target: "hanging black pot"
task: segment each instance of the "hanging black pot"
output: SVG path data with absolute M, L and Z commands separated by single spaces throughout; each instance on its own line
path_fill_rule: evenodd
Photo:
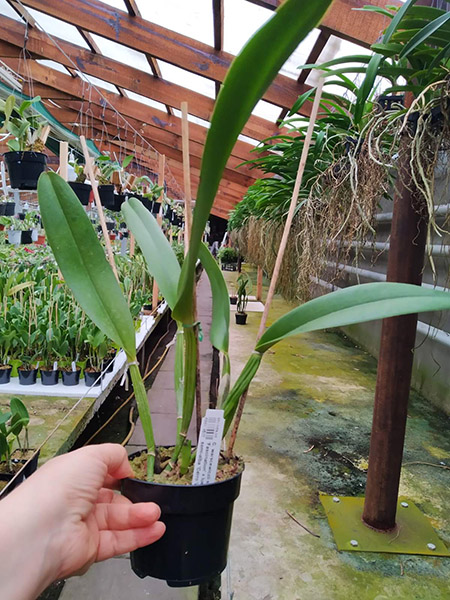
M 245 325 L 247 320 L 247 314 L 245 313 L 237 313 L 236 311 L 235 316 L 236 324 L 241 325 Z
M 90 193 L 92 189 L 91 185 L 85 183 L 77 182 L 69 182 L 70 186 L 75 193 L 79 200 L 82 205 L 87 206 L 89 203 Z
M 12 458 L 13 465 L 17 467 L 15 471 L 11 473 L 0 473 L 0 481 L 9 482 L 14 478 L 13 482 L 8 486 L 6 490 L 0 491 L 0 498 L 3 498 L 13 490 L 21 483 L 31 476 L 37 469 L 40 450 L 36 454 L 27 464 L 26 460 L 16 458 Z M 14 479 L 15 473 L 20 469 L 19 464 L 26 465 L 21 469 L 19 474 Z
M 13 202 L 7 202 L 3 205 L 5 206 L 5 210 L 4 215 L 7 216 L 13 216 L 15 213 L 15 203 Z
M 114 229 L 115 225 L 115 223 L 111 222 L 106 222 L 106 226 L 108 231 L 112 231 Z
M 117 212 L 120 212 L 122 204 L 126 201 L 127 197 L 127 195 L 123 194 L 115 194 L 114 197 L 114 206 L 113 210 Z
M 79 384 L 81 369 L 77 369 L 76 371 L 62 371 L 62 379 L 63 385 L 68 386 L 75 386 Z
M 152 212 L 153 205 L 153 201 L 151 201 L 147 198 L 146 197 L 142 197 L 142 201 L 141 199 L 143 205 L 148 211 Z
M 152 211 L 153 215 L 158 215 L 160 210 L 161 205 L 162 204 L 155 201 L 153 202 Z
M 102 206 L 109 209 L 114 209 L 114 185 L 107 185 L 99 185 L 98 190 Z
M 6 203 L 0 203 L 0 216 L 4 216 L 5 215 Z
M 143 502 L 155 502 L 161 507 L 161 520 L 166 524 L 166 531 L 162 538 L 153 544 L 131 552 L 131 565 L 134 572 L 141 578 L 148 576 L 166 580 L 170 587 L 182 587 L 196 585 L 210 580 L 221 573 L 226 566 L 234 500 L 239 496 L 242 472 L 230 479 L 201 486 L 159 484 L 130 478 L 122 480 L 121 487 L 122 494 L 134 503 Z M 139 454 L 135 453 L 130 459 Z
M 85 386 L 90 387 L 94 385 L 96 386 L 100 385 L 101 381 L 101 372 L 99 371 L 89 371 L 85 370 L 84 373 Z
M 8 170 L 11 188 L 25 190 L 36 190 L 37 186 L 37 182 L 40 175 L 45 169 L 47 162 L 47 155 L 41 152 L 23 151 L 12 151 L 4 154 L 4 159 Z
M 19 384 L 22 385 L 27 386 L 36 384 L 37 378 L 38 369 L 34 369 L 26 370 L 19 367 L 18 370 L 19 380 Z
M 28 231 L 22 231 L 21 234 L 21 244 L 31 244 L 33 240 L 32 239 L 32 231 L 30 230 L 26 230 Z
M 41 368 L 40 371 L 41 381 L 42 385 L 49 386 L 55 385 L 58 383 L 59 377 L 59 370 L 45 370 Z
M 230 296 L 230 304 L 232 305 L 236 305 L 237 303 L 237 296 Z
M 2 384 L 6 384 L 10 383 L 11 372 L 13 367 L 8 365 L 0 369 L 0 385 Z

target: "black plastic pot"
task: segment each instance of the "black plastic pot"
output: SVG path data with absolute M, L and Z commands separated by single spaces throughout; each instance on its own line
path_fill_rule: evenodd
M 27 386 L 36 384 L 37 378 L 38 369 L 33 369 L 29 370 L 21 369 L 19 366 L 18 370 L 19 380 L 19 384 L 22 385 Z
M 4 203 L 0 203 L 0 216 L 4 216 L 5 214 L 6 204 Z
M 237 303 L 237 296 L 230 296 L 230 304 L 232 305 L 236 305 Z
M 21 231 L 21 244 L 31 244 L 32 242 L 32 232 L 31 230 Z
M 92 189 L 91 185 L 85 183 L 77 182 L 69 182 L 70 187 L 71 187 L 80 201 L 81 205 L 88 206 L 89 202 L 90 193 Z
M 8 384 L 10 381 L 12 366 L 8 366 L 5 368 L 0 369 L 0 385 L 3 384 Z
M 45 370 L 41 369 L 40 371 L 41 381 L 42 385 L 49 386 L 55 385 L 58 383 L 59 377 L 59 370 Z
M 37 187 L 37 182 L 40 175 L 45 169 L 47 162 L 47 155 L 41 152 L 23 151 L 8 152 L 3 155 L 8 171 L 10 180 L 10 184 L 12 188 L 23 190 L 35 190 Z
M 121 486 L 122 494 L 134 503 L 143 502 L 156 502 L 161 508 L 161 519 L 166 525 L 166 531 L 162 538 L 153 544 L 131 552 L 131 565 L 134 572 L 141 578 L 148 576 L 166 580 L 170 587 L 182 587 L 196 585 L 210 580 L 221 573 L 226 566 L 234 500 L 239 496 L 242 472 L 228 480 L 200 486 L 168 485 L 131 479 L 123 479 Z
M 236 311 L 235 316 L 236 324 L 241 325 L 245 325 L 247 320 L 247 314 L 245 313 L 237 313 Z
M 112 355 L 114 356 L 110 356 L 103 360 L 103 370 L 105 370 L 107 372 L 112 372 L 114 367 L 114 361 L 116 354 Z
M 108 231 L 112 231 L 114 229 L 115 225 L 115 223 L 111 222 L 106 222 L 106 226 Z
M 142 203 L 144 206 L 148 211 L 152 212 L 153 206 L 153 201 L 151 201 L 147 198 L 146 197 L 142 197 Z
M 85 386 L 90 387 L 93 385 L 97 386 L 100 385 L 101 381 L 101 372 L 95 371 L 86 371 L 85 369 L 84 374 Z
M 13 202 L 8 202 L 4 204 L 5 208 L 4 216 L 13 216 L 15 213 L 15 203 Z
M 75 386 L 79 384 L 81 369 L 77 369 L 76 371 L 62 371 L 62 379 L 63 385 L 68 386 Z
M 0 498 L 4 497 L 17 487 L 22 482 L 29 477 L 37 470 L 39 455 L 39 450 L 27 465 L 25 460 L 17 459 L 12 459 L 12 463 L 21 463 L 26 465 L 20 472 L 14 480 L 8 487 L 6 490 L 0 491 Z M 0 473 L 0 481 L 4 481 L 8 482 L 12 480 L 14 476 L 14 473 Z
M 114 209 L 114 185 L 99 185 L 98 190 L 102 206 L 109 209 Z
M 127 197 L 127 195 L 123 194 L 115 194 L 114 197 L 114 206 L 113 210 L 117 212 L 119 212 L 121 209 L 122 204 L 124 203 Z
M 151 210 L 152 210 L 153 215 L 158 215 L 160 210 L 161 205 L 162 204 L 155 201 L 154 200 L 153 205 Z

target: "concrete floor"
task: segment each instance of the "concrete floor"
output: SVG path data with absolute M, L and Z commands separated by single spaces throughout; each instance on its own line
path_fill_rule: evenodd
M 401 600 L 444 600 L 450 598 L 450 559 L 367 553 L 338 553 L 319 499 L 319 491 L 344 495 L 363 495 L 365 482 L 376 369 L 376 361 L 335 332 L 319 332 L 288 339 L 268 352 L 252 384 L 236 450 L 245 457 L 246 465 L 240 497 L 235 504 L 229 566 L 223 577 L 223 600 Z M 450 419 L 435 409 L 424 399 L 413 392 L 409 414 L 401 491 L 417 504 L 429 518 L 442 539 L 450 546 L 449 501 L 449 470 L 441 467 L 450 466 L 450 442 L 447 432 Z M 131 573 L 127 556 L 94 566 L 84 577 L 69 580 L 63 592 L 61 600 L 136 600 L 142 598 L 162 600 L 194 600 L 197 589 L 172 590 L 157 580 L 140 580 Z M 235 379 L 252 349 L 261 313 L 251 312 L 246 326 L 236 326 L 232 315 L 230 344 L 233 374 Z M 276 297 L 270 317 L 270 322 L 291 308 L 281 299 Z M 292 520 L 286 511 L 319 537 L 313 536 Z M 204 330 L 208 320 L 207 312 L 200 312 Z M 170 355 L 159 375 L 170 369 Z M 230 285 L 237 274 L 225 272 Z M 417 460 L 439 466 L 408 464 Z M 161 387 L 158 397 L 167 396 Z M 154 393 L 159 389 L 155 380 Z
M 230 555 L 231 580 L 235 600 L 400 600 L 442 600 L 450 598 L 450 559 L 387 554 L 338 552 L 319 500 L 319 492 L 352 496 L 364 494 L 376 372 L 376 361 L 339 334 L 332 332 L 318 332 L 291 338 L 277 345 L 265 357 L 251 387 L 236 450 L 245 457 L 246 465 L 240 498 L 236 501 Z M 400 492 L 415 502 L 429 518 L 443 541 L 450 547 L 449 501 L 450 497 L 450 442 L 448 434 L 450 419 L 413 391 L 409 413 L 403 471 Z M 232 325 L 230 342 L 233 377 L 237 376 L 252 349 L 260 318 L 258 313 L 249 313 L 247 327 Z M 275 298 L 268 324 L 291 308 L 283 299 Z M 294 522 L 286 511 L 319 537 L 315 537 Z M 438 466 L 408 464 L 417 461 L 431 463 Z M 237 274 L 225 273 L 229 283 Z

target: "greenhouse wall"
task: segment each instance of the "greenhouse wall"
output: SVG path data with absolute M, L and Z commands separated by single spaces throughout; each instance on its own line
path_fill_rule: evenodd
M 450 415 L 450 370 L 448 366 L 448 354 L 450 347 L 450 315 L 441 313 L 425 313 L 419 315 L 412 385 L 427 398 Z M 324 288 L 346 287 L 358 283 L 366 283 L 386 280 L 386 274 L 389 245 L 389 237 L 392 219 L 392 202 L 384 200 L 377 216 L 376 235 L 374 239 L 356 247 L 353 255 L 354 259 L 349 265 L 338 265 L 340 276 L 334 286 L 321 279 L 317 293 L 323 293 Z M 430 255 L 426 260 L 423 276 L 423 285 L 448 289 L 450 257 L 450 236 L 444 233 L 440 235 L 434 231 L 431 238 Z M 450 203 L 449 175 L 445 155 L 436 173 L 435 186 L 435 215 L 437 227 L 443 227 L 446 220 L 446 229 L 448 229 L 448 218 Z M 347 327 L 344 331 L 352 339 L 372 354 L 378 357 L 381 329 L 381 322 L 370 322 Z M 335 263 L 329 263 L 330 271 L 324 279 L 331 280 L 336 268 Z

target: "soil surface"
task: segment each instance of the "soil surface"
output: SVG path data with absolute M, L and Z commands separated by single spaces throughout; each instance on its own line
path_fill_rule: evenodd
M 173 448 L 157 448 L 157 457 L 155 467 L 155 474 L 154 481 L 157 483 L 164 483 L 174 485 L 191 485 L 193 476 L 194 464 L 190 466 L 186 474 L 181 475 L 178 468 L 171 471 L 165 470 L 167 464 L 173 451 Z M 244 464 L 242 458 L 236 457 L 230 461 L 221 454 L 216 477 L 216 481 L 223 481 L 231 478 L 243 470 Z M 135 457 L 130 463 L 136 478 L 143 481 L 147 480 L 147 452 L 142 452 L 139 456 Z

